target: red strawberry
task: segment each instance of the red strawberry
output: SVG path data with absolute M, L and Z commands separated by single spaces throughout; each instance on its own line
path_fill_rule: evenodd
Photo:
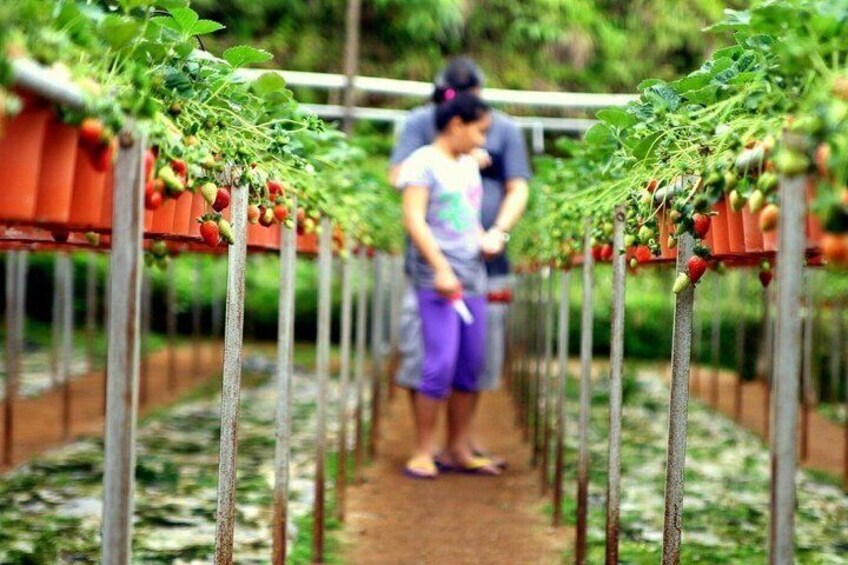
M 91 147 L 98 146 L 104 141 L 104 126 L 101 120 L 89 117 L 84 119 L 80 126 L 80 142 Z
M 212 206 L 215 211 L 220 212 L 229 206 L 230 202 L 230 194 L 228 190 L 223 188 L 219 188 L 217 192 L 216 198 Z
M 693 215 L 694 230 L 699 239 L 703 239 L 706 235 L 709 230 L 711 224 L 711 220 L 710 216 L 701 213 L 697 213 Z
M 304 235 L 305 231 L 305 227 L 306 213 L 303 208 L 298 208 L 297 215 L 297 231 L 298 235 Z
M 259 224 L 265 227 L 269 227 L 273 224 L 274 220 L 274 212 L 272 208 L 260 208 Z
M 705 272 L 707 268 L 707 263 L 703 258 L 696 255 L 690 258 L 687 265 L 689 278 L 692 284 L 694 284 L 698 282 Z
M 770 270 L 761 270 L 759 273 L 759 279 L 763 287 L 763 288 L 767 288 L 772 280 L 773 276 L 773 272 Z
M 171 161 L 171 167 L 178 176 L 186 177 L 187 172 L 187 165 L 185 161 L 181 159 L 175 159 Z
M 640 263 L 644 263 L 650 261 L 652 257 L 652 254 L 649 247 L 644 245 L 641 245 L 635 248 L 635 256 L 636 260 Z
M 653 178 L 648 181 L 646 188 L 647 192 L 653 193 L 656 189 L 658 185 L 658 180 L 655 178 Z
M 283 223 L 286 219 L 288 214 L 288 210 L 286 206 L 281 204 L 278 204 L 273 207 L 274 214 L 278 222 Z
M 256 224 L 259 222 L 260 214 L 260 210 L 258 206 L 254 204 L 250 204 L 247 209 L 247 214 L 248 222 L 252 224 Z
M 155 210 L 162 205 L 162 193 L 154 190 L 149 191 L 145 190 L 144 197 L 144 208 L 148 210 Z
M 266 182 L 266 186 L 270 196 L 272 200 L 276 195 L 284 193 L 284 189 L 282 183 L 277 180 L 271 179 Z
M 612 259 L 613 253 L 613 249 L 611 244 L 605 243 L 601 248 L 600 255 L 602 261 L 608 261 Z
M 595 261 L 601 261 L 601 256 L 602 258 L 601 251 L 602 247 L 597 245 L 592 248 L 592 255 Z
M 106 172 L 112 164 L 114 147 L 114 143 L 107 143 L 109 144 L 99 146 L 95 149 L 90 149 L 89 154 L 93 168 L 99 172 Z
M 215 247 L 218 245 L 220 238 L 220 230 L 217 222 L 213 220 L 209 219 L 201 223 L 200 230 L 201 236 L 205 243 L 211 247 Z
M 145 150 L 144 159 L 144 176 L 145 180 L 149 180 L 152 176 L 155 164 L 156 157 L 153 151 L 149 148 Z
M 51 232 L 52 239 L 57 242 L 62 243 L 67 242 L 70 236 L 70 232 L 63 230 L 55 230 Z

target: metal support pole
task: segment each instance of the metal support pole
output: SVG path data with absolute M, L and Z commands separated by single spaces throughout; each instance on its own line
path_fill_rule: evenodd
M 20 272 L 25 263 L 25 257 L 26 251 L 9 251 L 6 257 L 6 369 L 4 405 L 4 417 L 3 466 L 9 467 L 13 464 L 14 444 L 14 418 L 21 365 L 22 337 L 20 315 L 25 310 L 22 303 L 25 289 L 21 289 L 21 280 L 25 278 Z
M 812 383 L 812 374 L 813 328 L 814 324 L 813 307 L 812 269 L 805 269 L 802 323 L 802 331 L 803 345 L 801 375 L 801 404 L 802 408 L 800 438 L 800 459 L 806 462 L 809 452 L 810 413 L 815 401 Z
M 96 254 L 92 252 L 87 254 L 86 295 L 86 349 L 87 371 L 93 372 L 95 364 L 95 348 L 97 329 L 97 314 L 98 308 L 97 285 L 97 275 Z
M 589 459 L 588 436 L 591 390 L 593 335 L 593 310 L 594 260 L 591 247 L 592 218 L 587 218 L 585 226 L 583 274 L 583 299 L 581 317 L 581 362 L 579 431 L 579 451 L 577 497 L 577 525 L 575 545 L 575 564 L 582 565 L 586 562 L 587 547 Z
M 805 228 L 806 206 L 805 195 L 806 177 L 799 176 L 791 178 L 782 177 L 779 189 L 781 212 L 778 229 L 779 235 L 777 282 L 777 329 L 775 351 L 773 435 L 771 439 L 772 478 L 771 485 L 771 511 L 769 549 L 769 562 L 773 565 L 792 563 L 794 559 L 794 517 L 796 508 L 795 485 L 797 466 L 797 427 L 798 375 L 801 359 L 801 322 L 800 317 L 805 241 Z
M 353 298 L 351 281 L 352 259 L 346 256 L 341 262 L 341 289 L 342 295 L 341 316 L 340 387 L 340 393 L 338 413 L 338 460 L 335 490 L 336 490 L 336 503 L 337 517 L 343 522 L 345 518 L 348 459 L 349 394 L 352 327 L 352 314 Z
M 149 272 L 145 270 L 142 277 L 142 290 L 141 333 L 140 337 L 141 343 L 141 362 L 140 383 L 139 402 L 142 407 L 147 405 L 149 394 L 149 337 L 151 329 L 152 292 Z
M 763 315 L 765 347 L 765 356 L 763 382 L 764 388 L 763 405 L 764 421 L 764 437 L 768 438 L 770 433 L 771 395 L 773 371 L 774 371 L 774 360 L 773 356 L 774 346 L 774 325 L 772 321 L 771 310 L 772 295 L 770 289 L 763 289 Z
M 684 477 L 687 437 L 689 386 L 688 382 L 690 369 L 694 290 L 691 286 L 676 296 L 674 318 L 671 369 L 672 373 L 671 378 L 666 476 L 665 483 L 664 524 L 662 565 L 677 565 L 680 560 L 684 488 Z M 686 272 L 689 259 L 693 256 L 694 243 L 691 234 L 685 233 L 679 238 L 677 252 L 677 272 Z
M 541 423 L 541 470 L 540 483 L 542 496 L 546 496 L 550 483 L 550 450 L 551 430 L 550 413 L 551 409 L 550 394 L 550 370 L 553 351 L 552 343 L 553 337 L 554 311 L 553 305 L 554 287 L 554 279 L 553 272 L 547 268 L 544 275 L 547 280 L 547 288 L 544 299 L 545 306 L 544 327 L 544 360 L 540 383 L 541 405 L 540 411 Z
M 244 319 L 244 299 L 246 252 L 246 235 L 248 188 L 244 186 L 232 190 L 231 213 L 234 241 L 228 251 L 227 300 L 226 304 L 221 409 L 221 424 L 219 458 L 218 493 L 216 520 L 216 565 L 230 565 L 233 561 L 233 546 L 235 519 L 236 460 L 237 448 L 240 381 L 242 365 L 242 350 Z
M 202 314 L 200 296 L 200 291 L 202 283 L 201 260 L 199 255 L 194 258 L 194 262 L 192 302 L 192 377 L 197 378 L 201 373 L 201 336 Z
M 381 253 L 377 253 L 373 262 L 374 278 L 372 309 L 372 328 L 371 339 L 372 361 L 372 385 L 370 438 L 369 443 L 369 457 L 373 460 L 377 454 L 377 444 L 379 437 L 379 433 L 383 371 L 382 343 L 383 333 L 384 311 L 385 302 L 384 297 L 383 257 Z
M 829 362 L 829 383 L 827 395 L 827 399 L 837 403 L 839 396 L 839 382 L 842 369 L 842 357 L 840 353 L 843 340 L 843 332 L 844 326 L 841 314 L 841 304 L 837 302 L 832 306 L 831 313 L 832 319 L 830 337 L 831 337 Z
M 62 293 L 63 287 L 64 266 L 61 263 L 61 252 L 54 255 L 53 270 L 53 288 L 51 320 L 51 386 L 55 388 L 62 384 L 60 364 L 62 355 L 62 316 L 63 310 L 62 303 L 63 297 Z
M 61 354 L 58 364 L 59 378 L 62 388 L 62 421 L 63 439 L 67 440 L 71 435 L 71 366 L 73 355 L 73 263 L 70 256 L 66 253 L 60 253 L 57 259 L 60 270 L 61 294 L 60 302 L 61 308 L 60 316 L 61 320 Z
M 694 349 L 691 362 L 692 366 L 692 384 L 696 396 L 701 396 L 704 392 L 702 389 L 702 373 L 701 368 L 703 357 L 703 314 L 695 307 L 693 311 L 693 322 L 694 328 L 692 337 Z
M 324 553 L 325 509 L 325 462 L 327 403 L 329 375 L 330 337 L 331 322 L 332 236 L 332 227 L 328 218 L 324 217 L 321 220 L 322 229 L 319 237 L 318 282 L 318 315 L 316 377 L 318 384 L 316 440 L 316 466 L 315 481 L 312 559 L 313 563 L 323 563 Z
M 355 365 L 356 395 L 355 418 L 355 434 L 354 475 L 357 482 L 361 482 L 364 465 L 364 446 L 365 438 L 364 419 L 366 380 L 365 362 L 367 353 L 366 347 L 368 308 L 368 265 L 367 250 L 361 246 L 358 253 L 356 317 L 356 352 Z
M 106 268 L 104 291 L 103 325 L 104 331 L 104 342 L 106 349 L 107 359 L 110 346 L 110 338 L 108 330 L 110 321 L 111 295 L 112 272 L 111 259 Z M 109 372 L 108 363 L 107 361 L 103 377 L 102 411 L 104 418 L 104 423 L 106 420 L 108 390 Z
M 720 276 L 715 276 L 713 281 L 714 291 L 714 303 L 711 309 L 712 313 L 711 328 L 711 352 L 712 378 L 710 398 L 710 402 L 714 409 L 719 410 L 720 380 L 720 356 L 721 334 L 721 305 L 723 301 L 722 286 L 722 280 Z
M 359 44 L 361 12 L 361 0 L 347 0 L 346 31 L 345 62 L 344 60 L 346 81 L 344 95 L 344 112 L 343 129 L 346 135 L 353 134 L 354 117 L 353 113 L 355 104 L 356 94 L 354 86 L 354 79 L 358 71 L 359 55 Z
M 544 310 L 544 276 L 541 270 L 536 275 L 536 292 L 534 297 L 536 306 L 536 315 L 533 320 L 535 332 L 534 351 L 534 369 L 532 377 L 533 386 L 532 399 L 533 447 L 532 459 L 531 463 L 533 467 L 539 466 L 541 455 L 541 404 L 543 396 L 542 370 L 544 345 L 544 323 L 545 319 Z
M 620 515 L 621 439 L 623 394 L 622 389 L 624 350 L 624 330 L 626 275 L 626 256 L 624 252 L 624 232 L 626 216 L 625 206 L 619 205 L 614 210 L 613 259 L 613 300 L 611 316 L 610 382 L 609 413 L 609 441 L 606 536 L 606 565 L 618 565 Z
M 173 262 L 168 265 L 166 273 L 166 332 L 168 344 L 167 389 L 169 392 L 173 392 L 177 389 L 176 344 L 177 325 L 176 302 L 175 266 Z
M 403 260 L 402 256 L 391 257 L 391 271 L 390 286 L 391 290 L 389 312 L 390 310 L 389 326 L 389 330 L 391 358 L 393 361 L 390 365 L 390 370 L 388 376 L 388 389 L 390 403 L 394 399 L 397 388 L 394 384 L 395 373 L 397 370 L 397 362 L 399 358 L 399 339 L 400 331 L 401 309 L 404 290 L 404 281 Z
M 536 343 L 537 325 L 534 321 L 538 315 L 537 304 L 537 287 L 535 273 L 528 273 L 527 278 L 527 286 L 526 291 L 527 295 L 526 342 L 526 359 L 524 364 L 523 389 L 524 424 L 523 431 L 523 438 L 525 442 L 530 441 L 533 423 L 533 411 L 530 407 L 534 401 L 533 368 L 536 362 Z M 536 466 L 536 452 L 534 446 L 531 465 Z
M 736 351 L 737 377 L 735 381 L 734 402 L 734 415 L 736 422 L 741 423 L 743 415 L 742 413 L 743 403 L 743 385 L 745 350 L 746 318 L 746 273 L 741 270 L 737 271 L 738 279 L 738 303 L 736 337 Z
M 287 553 L 288 503 L 292 418 L 291 413 L 295 308 L 296 258 L 297 235 L 295 230 L 281 225 L 281 233 L 279 257 L 280 284 L 279 293 L 278 330 L 276 380 L 277 397 L 275 425 L 275 471 L 272 561 L 273 565 L 285 565 Z M 297 209 L 297 198 L 293 194 L 289 217 L 296 217 Z M 217 297 L 213 297 L 213 304 L 217 303 Z
M 140 298 L 141 286 L 144 176 L 143 171 L 143 154 L 146 144 L 144 136 L 136 136 L 128 128 L 120 136 L 121 142 L 115 169 L 112 221 L 112 246 L 110 278 L 107 371 L 108 376 L 104 458 L 104 482 L 102 534 L 102 563 L 109 565 L 125 565 L 131 562 L 135 460 L 135 437 L 138 402 Z
M 569 303 L 571 270 L 560 273 L 559 305 L 558 354 L 558 368 L 556 390 L 556 427 L 553 507 L 553 524 L 556 528 L 562 525 L 563 513 L 562 509 L 563 497 L 563 480 L 566 421 L 565 406 L 567 398 L 567 382 L 569 351 Z

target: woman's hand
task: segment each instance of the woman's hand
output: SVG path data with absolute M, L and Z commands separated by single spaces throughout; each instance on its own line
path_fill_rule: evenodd
M 450 267 L 434 271 L 434 287 L 437 292 L 445 297 L 449 297 L 462 291 L 462 287 L 460 282 Z
M 480 237 L 480 246 L 482 254 L 486 259 L 490 259 L 503 253 L 505 248 L 505 242 L 504 233 L 497 229 L 493 228 L 483 233 Z

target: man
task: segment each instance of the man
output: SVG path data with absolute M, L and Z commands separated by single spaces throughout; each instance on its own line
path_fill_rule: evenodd
M 483 179 L 482 225 L 486 231 L 481 240 L 481 247 L 487 260 L 488 290 L 486 358 L 484 371 L 476 393 L 456 393 L 451 395 L 448 406 L 448 430 L 470 429 L 480 392 L 498 389 L 503 368 L 505 321 L 510 281 L 510 267 L 504 253 L 509 234 L 524 212 L 528 197 L 528 181 L 531 175 L 524 137 L 519 127 L 505 114 L 494 111 L 485 149 L 476 155 Z M 399 344 L 402 360 L 396 379 L 398 385 L 411 390 L 414 396 L 420 377 L 423 348 L 415 294 L 408 291 L 404 298 Z M 414 110 L 409 115 L 391 156 L 390 181 L 395 185 L 402 162 L 417 149 L 432 142 L 436 135 L 435 105 L 431 103 Z M 471 59 L 462 57 L 452 60 L 436 79 L 436 88 L 480 94 L 484 80 L 483 74 Z M 488 474 L 496 474 L 506 463 L 496 458 L 489 458 L 488 464 L 479 467 Z M 481 458 L 486 458 L 485 451 L 472 437 L 470 448 Z M 441 455 L 440 463 L 451 467 L 451 453 Z

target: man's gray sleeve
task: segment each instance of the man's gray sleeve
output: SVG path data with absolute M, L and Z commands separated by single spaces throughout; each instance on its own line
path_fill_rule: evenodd
M 429 143 L 426 134 L 426 129 L 422 114 L 411 113 L 405 122 L 402 130 L 395 144 L 391 155 L 390 164 L 393 166 L 398 165 L 410 156 L 413 152 Z
M 507 182 L 512 179 L 521 178 L 528 180 L 532 177 L 524 135 L 521 129 L 515 123 L 510 122 L 509 130 L 506 136 L 506 142 L 504 154 L 504 178 Z

